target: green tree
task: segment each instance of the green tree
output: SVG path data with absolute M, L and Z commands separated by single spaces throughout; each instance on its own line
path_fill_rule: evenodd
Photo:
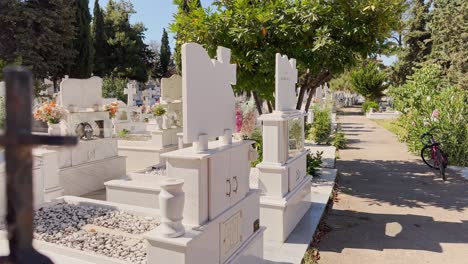
M 109 70 L 105 63 L 108 49 L 107 41 L 104 29 L 104 22 L 103 11 L 99 5 L 99 1 L 95 0 L 93 12 L 92 31 L 92 37 L 94 53 L 93 56 L 94 61 L 93 66 L 93 71 L 94 75 L 99 76 L 103 76 L 109 72 Z
M 88 78 L 91 76 L 92 62 L 92 42 L 90 29 L 91 17 L 89 10 L 89 4 L 88 0 L 75 0 L 75 38 L 73 41 L 73 48 L 77 51 L 77 55 L 75 60 L 71 68 L 69 73 L 70 77 L 79 78 Z
M 143 42 L 146 29 L 142 23 L 130 24 L 130 15 L 135 13 L 133 6 L 130 2 L 124 0 L 117 2 L 109 0 L 104 16 L 105 32 L 107 37 L 108 51 L 105 62 L 112 75 L 118 78 L 125 78 L 140 81 L 146 81 L 148 78 L 148 71 L 153 54 L 148 48 L 148 46 Z
M 232 1 L 215 1 L 210 9 L 194 8 L 187 12 L 180 8 L 170 29 L 177 34 L 176 47 L 186 42 L 193 41 L 200 43 L 214 56 L 217 46 L 223 46 L 231 49 L 233 62 L 237 64 L 237 79 L 236 92 L 252 92 L 260 112 L 260 99 L 273 100 L 274 84 L 275 54 L 279 52 L 296 59 L 300 73 L 299 92 L 297 108 L 301 107 L 306 93 L 308 93 L 306 107 L 308 108 L 316 87 L 331 79 L 332 74 L 339 74 L 345 69 L 355 65 L 359 57 L 366 57 L 381 50 L 382 45 L 389 36 L 392 30 L 398 26 L 401 14 L 405 8 L 404 0 L 386 0 L 370 3 L 366 1 L 294 1 L 281 0 L 273 1 L 249 0 L 234 0 Z
M 57 88 L 57 80 L 67 74 L 67 69 L 73 63 L 76 53 L 71 44 L 75 36 L 74 15 L 73 0 L 53 0 L 31 1 L 22 1 L 9 0 L 5 1 L 0 1 L 0 20 L 1 24 L 0 35 L 2 39 L 0 46 L 0 57 L 9 64 L 15 61 L 21 61 L 22 65 L 30 68 L 36 79 L 51 78 Z M 7 37 L 2 36 L 5 32 Z M 5 29 L 4 25 L 10 28 Z
M 160 73 L 161 77 L 169 77 L 169 68 L 171 61 L 171 52 L 169 44 L 168 35 L 165 29 L 163 29 L 163 33 L 161 41 L 160 52 L 159 51 L 160 60 L 159 58 Z
M 431 34 L 428 28 L 430 2 L 425 3 L 425 0 L 412 0 L 412 7 L 410 13 L 410 17 L 406 23 L 407 25 L 407 31 L 404 36 L 404 45 L 399 55 L 399 62 L 395 65 L 394 70 L 393 82 L 397 84 L 403 84 L 406 80 L 414 71 L 414 67 L 418 67 L 418 65 L 426 60 L 431 51 Z
M 435 0 L 430 25 L 432 37 L 432 53 L 430 57 L 429 63 L 436 63 L 443 67 L 443 73 L 450 82 L 464 89 L 468 89 L 468 26 L 468 2 L 463 0 Z
M 376 100 L 382 96 L 382 92 L 386 89 L 385 80 L 386 82 L 386 75 L 384 71 L 380 70 L 376 62 L 372 61 L 367 61 L 362 67 L 358 69 L 351 73 L 351 81 L 354 91 L 359 94 L 370 100 Z

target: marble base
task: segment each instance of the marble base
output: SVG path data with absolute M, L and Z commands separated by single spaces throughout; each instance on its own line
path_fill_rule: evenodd
M 307 211 L 311 205 L 311 178 L 307 177 L 297 184 L 294 190 L 290 192 L 285 196 L 281 198 L 269 196 L 260 196 L 260 217 L 263 226 L 267 227 L 265 234 L 265 240 L 269 240 L 279 242 L 284 242 Z
M 116 132 L 118 133 L 118 132 L 123 130 L 125 129 L 131 132 L 132 133 L 138 133 L 145 132 L 147 123 L 143 122 L 116 121 L 114 124 Z
M 254 222 L 259 219 L 258 204 L 259 195 L 257 191 L 251 190 L 246 197 L 214 219 L 201 226 L 186 226 L 186 232 L 183 236 L 176 238 L 168 238 L 160 236 L 155 230 L 148 232 L 143 236 L 148 240 L 147 257 L 147 263 L 195 264 L 206 263 L 206 264 L 235 263 L 251 264 L 258 263 L 262 263 L 263 253 L 263 236 L 264 228 L 260 227 L 254 231 Z M 223 229 L 223 225 L 234 217 L 240 215 L 238 228 L 225 230 Z M 229 243 L 230 234 L 234 234 L 238 230 L 240 237 L 240 242 L 226 248 L 222 243 Z
M 125 164 L 125 157 L 117 156 L 116 157 L 108 158 L 75 166 L 64 168 L 59 170 L 60 184 L 64 189 L 64 194 L 69 195 L 74 195 L 78 196 L 82 195 L 105 188 L 104 183 L 111 180 L 124 177 L 126 173 Z
M 394 112 L 381 112 L 383 113 L 376 112 L 374 113 L 370 112 L 366 113 L 366 117 L 370 119 L 394 119 L 398 118 L 401 114 L 401 113 L 396 111 Z
M 164 160 L 160 155 L 167 152 L 172 151 L 177 149 L 177 144 L 172 146 L 161 149 L 155 147 L 149 146 L 131 146 L 130 143 L 121 144 L 121 142 L 119 139 L 118 155 L 126 157 L 126 168 L 128 172 L 131 172 L 141 170 L 153 165 L 163 162 Z M 147 145 L 151 144 L 148 141 Z M 132 142 L 131 140 L 126 142 Z
M 159 194 L 161 190 L 160 187 L 159 181 L 143 181 L 127 180 L 113 180 L 105 183 L 106 189 L 106 200 L 112 202 L 132 205 L 156 209 L 159 209 Z M 163 178 L 168 178 L 166 177 L 160 177 Z

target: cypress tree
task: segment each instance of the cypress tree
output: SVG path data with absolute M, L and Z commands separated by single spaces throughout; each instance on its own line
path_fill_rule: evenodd
M 430 25 L 433 43 L 432 49 L 432 53 L 430 57 L 429 63 L 435 63 L 441 65 L 444 74 L 451 83 L 458 85 L 464 89 L 468 90 L 468 14 L 468 2 L 464 0 L 435 0 Z
M 104 27 L 104 18 L 103 13 L 98 0 L 95 0 L 94 8 L 93 12 L 92 33 L 92 37 L 94 53 L 93 60 L 93 69 L 94 75 L 99 76 L 103 76 L 107 74 L 105 61 L 106 59 L 107 46 L 108 48 Z
M 168 35 L 165 29 L 163 29 L 163 33 L 161 41 L 160 54 L 159 53 L 160 59 L 159 61 L 160 65 L 160 73 L 162 77 L 169 77 L 168 74 L 168 70 L 170 63 L 171 57 L 171 53 L 169 44 Z
M 79 78 L 86 78 L 90 77 L 91 73 L 92 65 L 92 46 L 90 29 L 91 17 L 89 10 L 89 4 L 88 0 L 75 0 L 75 28 L 76 26 L 75 35 L 75 39 L 73 42 L 73 47 L 77 52 L 77 56 L 75 62 L 72 66 L 69 73 L 70 77 Z
M 411 10 L 411 18 L 408 22 L 408 33 L 404 36 L 405 47 L 400 57 L 401 60 L 398 71 L 398 75 L 401 83 L 406 82 L 406 77 L 412 75 L 414 71 L 412 67 L 417 67 L 417 65 L 426 60 L 428 55 L 431 53 L 431 35 L 427 25 L 429 21 L 429 9 L 430 3 L 426 4 L 424 0 L 414 0 L 412 9 Z

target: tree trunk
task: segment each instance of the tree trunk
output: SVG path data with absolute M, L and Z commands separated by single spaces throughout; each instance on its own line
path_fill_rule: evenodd
M 267 106 L 270 114 L 271 112 L 272 114 L 273 110 L 272 104 L 270 100 L 266 100 L 267 102 Z
M 261 104 L 260 102 L 257 94 L 256 91 L 253 91 L 251 92 L 255 102 L 257 110 L 260 116 L 261 114 L 262 116 L 262 111 Z
M 306 113 L 309 109 L 311 102 L 312 97 L 315 92 L 316 88 L 321 85 L 330 80 L 332 76 L 330 72 L 328 70 L 324 70 L 326 71 L 323 71 L 315 78 L 310 82 L 310 87 L 308 96 L 305 108 Z
M 304 96 L 308 86 L 308 82 L 310 81 L 310 74 L 308 71 L 302 75 L 300 79 L 300 88 L 298 96 L 296 108 L 297 110 L 301 110 L 303 99 L 304 101 Z

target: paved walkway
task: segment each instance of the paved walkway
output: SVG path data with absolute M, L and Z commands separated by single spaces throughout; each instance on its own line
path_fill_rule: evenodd
M 434 173 L 427 168 L 418 157 L 408 153 L 404 144 L 398 142 L 394 135 L 361 115 L 358 108 L 346 108 L 338 119 L 349 141 L 349 148 L 340 152 L 340 159 L 336 162 L 341 176 L 338 182 L 340 186 L 339 202 L 335 203 L 327 218 L 327 222 L 333 230 L 325 236 L 319 246 L 321 257 L 319 264 L 408 263 L 412 264 L 427 263 L 468 264 L 468 181 L 459 176 L 449 172 L 449 180 L 444 182 L 436 177 Z

